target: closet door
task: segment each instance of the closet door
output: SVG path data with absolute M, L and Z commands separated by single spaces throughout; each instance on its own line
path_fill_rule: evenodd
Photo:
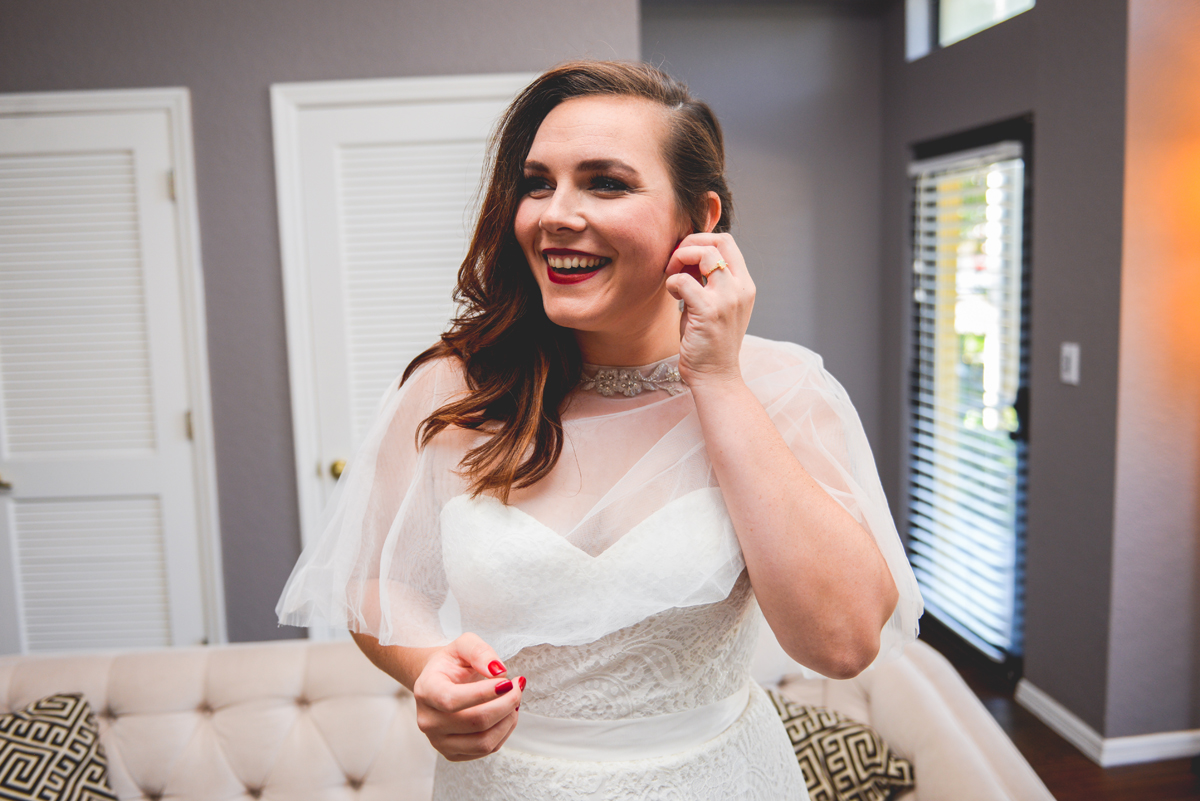
M 38 112 L 39 103 L 5 98 L 23 112 L 0 114 L 0 478 L 0 653 L 195 644 L 222 627 L 205 619 L 205 585 L 214 579 L 202 569 L 211 556 L 200 545 L 204 517 L 196 486 L 211 486 L 210 477 L 198 476 L 192 437 L 198 425 L 188 367 L 199 370 L 185 331 L 181 265 L 188 244 L 182 236 L 174 193 L 178 115 L 170 109 L 127 109 L 84 113 Z M 177 92 L 170 100 L 176 110 L 187 94 Z
M 505 106 L 532 78 L 530 74 L 276 85 L 272 91 L 296 457 L 304 542 L 317 536 L 322 508 L 341 467 L 373 419 L 380 397 L 413 357 L 434 343 L 454 313 L 451 295 L 471 231 L 488 137 Z

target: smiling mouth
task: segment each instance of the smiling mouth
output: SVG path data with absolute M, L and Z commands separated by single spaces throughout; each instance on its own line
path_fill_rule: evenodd
M 556 284 L 576 284 L 590 279 L 612 262 L 611 258 L 567 250 L 547 249 L 541 254 L 547 266 L 547 274 L 550 281 Z
M 544 258 L 549 268 L 553 273 L 564 276 L 580 276 L 597 271 L 611 262 L 609 258 L 594 256 L 572 255 L 556 255 L 544 254 Z

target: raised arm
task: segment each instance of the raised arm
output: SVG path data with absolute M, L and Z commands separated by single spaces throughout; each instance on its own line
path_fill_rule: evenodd
M 668 267 L 668 289 L 686 304 L 681 324 L 680 369 L 693 394 L 708 453 L 737 534 L 759 605 L 784 650 L 800 663 L 832 678 L 851 678 L 869 665 L 879 651 L 880 633 L 896 606 L 899 591 L 873 537 L 815 481 L 792 452 L 760 402 L 743 380 L 738 358 L 756 290 L 733 238 L 726 234 L 694 234 L 683 241 Z M 695 266 L 707 279 L 705 286 L 682 271 Z

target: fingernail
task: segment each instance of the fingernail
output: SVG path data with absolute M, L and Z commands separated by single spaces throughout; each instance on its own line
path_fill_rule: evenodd
M 495 689 L 496 695 L 502 695 L 512 690 L 513 688 L 513 682 L 510 680 L 506 680 L 496 685 Z
M 515 707 L 515 711 L 519 711 L 520 707 L 520 705 L 518 705 Z
M 492 676 L 497 676 L 505 672 L 505 668 L 501 662 L 497 660 L 494 660 L 488 664 L 488 668 Z
M 523 691 L 526 686 L 526 678 L 522 675 L 518 680 L 519 687 Z

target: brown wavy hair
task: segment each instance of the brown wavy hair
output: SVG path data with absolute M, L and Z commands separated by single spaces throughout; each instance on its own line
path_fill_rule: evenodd
M 660 104 L 669 114 L 669 132 L 662 148 L 678 205 L 698 232 L 706 226 L 706 192 L 714 191 L 721 200 L 721 215 L 713 230 L 720 233 L 729 230 L 733 202 L 724 175 L 723 139 L 720 127 L 708 104 L 695 100 L 684 85 L 655 68 L 641 63 L 582 61 L 563 64 L 541 75 L 514 100 L 500 120 L 489 147 L 489 179 L 470 247 L 460 268 L 454 297 L 462 310 L 436 344 L 413 359 L 403 374 L 402 384 L 424 363 L 450 356 L 462 362 L 468 392 L 436 410 L 420 424 L 417 436 L 421 448 L 450 426 L 488 433 L 486 441 L 466 453 L 460 463 L 473 495 L 489 492 L 507 504 L 510 490 L 532 485 L 552 471 L 564 447 L 561 411 L 566 396 L 581 378 L 582 358 L 572 330 L 553 324 L 545 314 L 538 285 L 514 234 L 514 221 L 521 197 L 525 162 L 540 124 L 554 107 L 567 99 L 598 95 L 638 97 Z

